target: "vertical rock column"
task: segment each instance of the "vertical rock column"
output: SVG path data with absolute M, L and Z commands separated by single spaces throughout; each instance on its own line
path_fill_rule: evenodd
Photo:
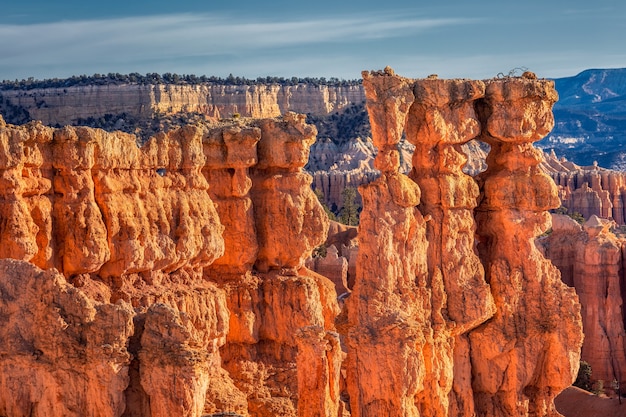
M 337 296 L 331 281 L 304 268 L 304 261 L 316 247 L 325 241 L 329 224 L 328 217 L 310 187 L 311 177 L 303 172 L 316 131 L 314 126 L 306 124 L 304 115 L 288 113 L 281 118 L 253 120 L 242 135 L 257 131 L 257 145 L 244 151 L 233 143 L 230 149 L 228 136 L 233 128 L 227 127 L 222 134 L 227 149 L 220 150 L 228 165 L 229 156 L 254 151 L 251 169 L 252 186 L 250 193 L 253 205 L 254 223 L 242 232 L 251 233 L 247 241 L 254 240 L 257 250 L 251 251 L 249 247 L 229 246 L 228 232 L 239 229 L 228 225 L 238 219 L 225 220 L 227 249 L 225 257 L 239 257 L 227 262 L 237 267 L 228 277 L 222 271 L 229 272 L 221 266 L 208 268 L 210 278 L 216 280 L 226 290 L 231 317 L 227 344 L 222 350 L 223 363 L 236 385 L 247 397 L 249 414 L 259 417 L 279 415 L 287 417 L 337 416 L 339 406 L 339 373 L 342 354 L 337 334 L 334 330 L 334 318 L 338 313 Z M 237 179 L 237 167 L 227 165 L 226 173 L 219 173 L 208 168 L 212 184 L 221 174 L 228 184 L 216 186 L 217 191 L 242 182 Z M 253 256 L 255 272 L 250 262 L 240 262 Z M 254 144 L 246 139 L 243 144 L 248 147 Z M 205 142 L 205 152 L 211 141 L 209 137 Z
M 622 314 L 623 302 L 621 288 L 622 251 L 620 242 L 609 230 L 611 223 L 593 216 L 583 225 L 584 232 L 575 239 L 574 250 L 574 259 L 573 282 L 582 307 L 583 326 L 585 337 L 582 349 L 581 357 L 591 365 L 593 380 L 603 380 L 609 385 L 614 379 L 623 382 L 626 378 L 626 336 Z
M 359 188 L 364 203 L 359 228 L 360 249 L 358 256 L 355 287 L 348 301 L 348 344 L 347 385 L 353 417 L 416 417 L 420 415 L 414 398 L 424 387 L 424 357 L 422 351 L 430 309 L 425 281 L 427 272 L 426 258 L 425 221 L 416 207 L 420 200 L 420 189 L 414 182 L 397 171 L 400 165 L 397 147 L 403 131 L 407 113 L 414 97 L 410 81 L 394 75 L 390 68 L 386 68 L 384 73 L 362 73 L 374 144 L 379 150 L 375 163 L 381 174 L 380 179 Z
M 311 188 L 312 177 L 302 171 L 309 158 L 309 149 L 315 140 L 316 128 L 305 123 L 305 116 L 287 112 L 281 119 L 264 119 L 257 122 L 262 134 L 258 147 L 258 162 L 254 169 L 253 186 L 252 190 L 259 243 L 259 254 L 255 265 L 260 272 L 278 271 L 264 276 L 261 288 L 263 299 L 269 308 L 262 315 L 264 319 L 259 331 L 262 338 L 271 340 L 287 352 L 295 347 L 297 351 L 297 416 L 302 417 L 329 417 L 337 415 L 339 400 L 339 375 L 341 351 L 337 335 L 331 331 L 334 327 L 332 321 L 337 312 L 336 297 L 332 283 L 326 279 L 308 274 L 303 269 L 305 259 L 311 255 L 313 249 L 325 241 L 329 224 L 328 218 Z M 285 305 L 293 305 L 291 312 Z M 328 315 L 325 310 L 334 311 Z
M 253 186 L 251 192 L 254 205 L 259 251 L 255 267 L 263 273 L 273 269 L 298 269 L 303 267 L 305 259 L 309 257 L 313 249 L 325 241 L 329 224 L 329 220 L 317 198 L 311 189 L 312 176 L 302 171 L 308 160 L 310 146 L 314 143 L 317 132 L 315 126 L 306 124 L 304 115 L 287 113 L 280 119 L 261 119 L 256 124 L 261 130 L 261 139 L 257 146 L 258 162 L 253 171 Z
M 207 160 L 202 171 L 211 185 L 209 190 L 211 198 L 216 203 L 220 221 L 225 227 L 223 235 L 227 251 L 206 269 L 212 273 L 220 273 L 241 274 L 249 271 L 256 260 L 258 251 L 258 245 L 255 231 L 253 207 L 249 192 L 252 186 L 252 181 L 249 174 L 249 168 L 257 163 L 257 151 L 256 147 L 261 135 L 260 128 L 232 126 L 227 128 L 216 128 L 210 131 L 203 139 L 204 152 Z
M 582 333 L 580 306 L 574 290 L 561 282 L 558 270 L 537 251 L 534 239 L 550 227 L 550 217 L 546 210 L 560 206 L 553 181 L 539 170 L 542 154 L 531 145 L 550 131 L 554 122 L 551 108 L 557 97 L 553 82 L 524 77 L 486 80 L 486 94 L 478 109 L 483 128 L 481 139 L 492 145 L 487 161 L 488 169 L 482 175 L 482 199 L 476 215 L 480 240 L 479 249 L 498 311 L 489 322 L 470 333 L 471 353 L 476 411 L 480 416 L 557 416 L 553 401 L 557 394 L 573 382 L 578 368 Z
M 38 124 L 31 124 L 16 128 L 6 124 L 0 118 L 0 243 L 0 258 L 9 258 L 30 261 L 43 268 L 51 266 L 53 245 L 51 226 L 51 214 L 52 210 L 50 196 L 52 185 L 51 180 L 52 172 L 44 172 L 49 154 L 46 151 L 52 139 L 53 130 Z
M 494 315 L 495 307 L 489 288 L 484 279 L 484 271 L 474 247 L 475 225 L 473 214 L 479 192 L 476 182 L 461 170 L 468 160 L 460 146 L 480 134 L 480 125 L 474 110 L 475 100 L 483 97 L 485 87 L 483 81 L 423 79 L 415 81 L 415 101 L 411 108 L 407 124 L 407 140 L 416 146 L 413 156 L 413 170 L 411 176 L 423 191 L 419 208 L 422 214 L 433 218 L 427 224 L 429 285 L 432 292 L 432 333 L 426 346 L 427 387 L 418 400 L 422 416 L 446 416 L 450 405 L 450 415 L 473 415 L 473 399 L 470 387 L 471 369 L 466 333 Z M 447 399 L 451 393 L 451 404 Z
M 53 183 L 56 197 L 53 206 L 55 236 L 58 242 L 59 266 L 66 276 L 97 271 L 109 260 L 111 254 L 109 249 L 106 229 L 101 212 L 95 200 L 92 171 L 95 161 L 96 138 L 90 134 L 94 130 L 66 128 L 55 131 L 52 147 L 52 165 L 56 169 Z

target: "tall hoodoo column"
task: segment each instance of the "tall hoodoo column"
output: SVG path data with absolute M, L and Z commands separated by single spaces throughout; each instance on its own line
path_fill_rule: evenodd
M 217 203 L 217 211 L 221 221 L 225 228 L 223 235 L 225 246 L 230 249 L 209 266 L 205 271 L 210 274 L 241 274 L 249 271 L 256 260 L 258 249 L 257 237 L 254 232 L 255 224 L 252 202 L 249 194 L 252 184 L 249 172 L 250 167 L 257 163 L 257 144 L 261 136 L 260 128 L 244 126 L 230 126 L 228 127 L 217 127 L 208 131 L 203 138 L 203 146 L 206 162 L 203 168 L 203 173 L 211 185 L 209 192 L 212 200 Z
M 334 325 L 334 317 L 338 314 L 337 295 L 331 281 L 304 268 L 303 264 L 315 248 L 326 240 L 329 220 L 311 187 L 311 176 L 303 172 L 316 132 L 315 127 L 305 123 L 305 116 L 287 112 L 283 117 L 250 121 L 248 125 L 220 127 L 205 137 L 205 151 L 210 153 L 209 163 L 217 162 L 207 171 L 218 203 L 218 211 L 226 228 L 224 238 L 231 251 L 204 270 L 226 291 L 230 318 L 226 345 L 221 349 L 222 363 L 237 387 L 247 399 L 247 412 L 254 417 L 282 416 L 287 417 L 336 417 L 340 406 L 339 386 L 342 351 Z M 218 193 L 229 198 L 238 211 L 230 210 Z M 253 207 L 247 207 L 248 189 Z M 237 224 L 242 219 L 247 225 Z
M 553 401 L 557 394 L 572 383 L 577 371 L 582 337 L 580 306 L 574 291 L 561 282 L 558 270 L 542 256 L 535 246 L 534 239 L 550 227 L 550 217 L 547 210 L 559 206 L 556 185 L 538 169 L 542 154 L 531 145 L 547 134 L 553 126 L 552 104 L 558 99 L 553 82 L 537 79 L 531 74 L 521 78 L 494 79 L 486 81 L 485 99 L 477 107 L 483 127 L 481 138 L 492 146 L 487 160 L 488 168 L 480 177 L 482 198 L 476 214 L 480 241 L 479 249 L 497 308 L 495 316 L 487 323 L 470 333 L 473 385 L 477 414 L 484 416 L 557 416 Z
M 356 283 L 348 304 L 349 333 L 348 338 L 348 389 L 353 417 L 396 416 L 420 416 L 414 397 L 424 388 L 424 357 L 422 351 L 425 341 L 425 329 L 430 309 L 426 287 L 426 259 L 425 220 L 416 208 L 420 198 L 420 188 L 405 175 L 399 173 L 399 156 L 397 147 L 403 131 L 405 118 L 414 97 L 410 80 L 395 76 L 388 67 L 384 73 L 363 73 L 374 144 L 379 150 L 375 163 L 382 173 L 379 179 L 359 189 L 364 201 L 359 228 L 360 248 L 357 263 Z
M 537 251 L 533 239 L 549 227 L 548 209 L 559 206 L 555 184 L 537 168 L 542 156 L 531 144 L 548 133 L 554 123 L 551 109 L 557 97 L 552 83 L 527 74 L 523 77 L 483 81 L 426 79 L 411 80 L 397 76 L 388 68 L 383 71 L 362 74 L 374 143 L 380 150 L 375 163 L 381 174 L 380 179 L 360 188 L 364 203 L 359 230 L 360 248 L 355 289 L 348 303 L 348 385 L 353 415 L 428 416 L 557 416 L 552 399 L 573 381 L 577 369 L 582 338 L 580 308 L 575 292 L 562 284 L 556 268 Z M 462 172 L 466 159 L 459 146 L 476 137 L 491 145 L 487 171 L 475 180 Z M 405 130 L 408 140 L 416 146 L 410 178 L 398 173 L 397 144 Z M 476 252 L 475 235 L 480 241 Z
M 410 175 L 423 191 L 419 208 L 423 215 L 433 217 L 427 226 L 429 285 L 433 292 L 433 339 L 425 348 L 429 350 L 427 368 L 432 374 L 428 379 L 431 384 L 420 400 L 423 415 L 447 415 L 449 405 L 452 415 L 473 414 L 473 400 L 470 386 L 471 374 L 466 333 L 491 317 L 496 309 L 488 286 L 485 281 L 483 267 L 474 249 L 475 224 L 473 214 L 479 192 L 475 179 L 461 171 L 468 159 L 459 146 L 479 135 L 481 128 L 474 110 L 475 100 L 483 97 L 485 87 L 483 81 L 467 80 L 442 80 L 429 78 L 415 81 L 415 101 L 411 108 L 407 124 L 407 140 L 416 146 L 413 158 L 413 169 Z M 452 369 L 456 383 L 453 389 Z M 452 401 L 448 405 L 448 393 Z M 432 401 L 434 395 L 439 401 Z
M 329 221 L 311 188 L 312 177 L 302 171 L 309 158 L 309 148 L 314 143 L 317 132 L 314 126 L 305 123 L 306 116 L 293 113 L 288 113 L 280 119 L 260 119 L 256 124 L 261 131 L 261 139 L 257 146 L 258 162 L 253 169 L 253 184 L 251 193 L 255 211 L 256 227 L 259 245 L 256 267 L 259 271 L 265 272 L 269 270 L 285 268 L 298 269 L 302 267 L 306 258 L 310 256 L 314 248 L 325 241 L 329 225 Z

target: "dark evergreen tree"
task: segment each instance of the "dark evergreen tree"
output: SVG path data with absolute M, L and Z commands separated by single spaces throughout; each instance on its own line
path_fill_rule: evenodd
M 342 197 L 343 207 L 339 216 L 339 221 L 344 224 L 352 226 L 358 225 L 359 221 L 359 206 L 356 199 L 357 193 L 356 189 L 352 187 L 346 187 L 342 192 Z

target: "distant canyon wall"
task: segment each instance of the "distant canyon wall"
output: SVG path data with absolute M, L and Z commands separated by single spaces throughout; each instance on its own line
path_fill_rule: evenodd
M 597 166 L 582 167 L 566 162 L 549 173 L 559 188 L 559 196 L 562 201 L 562 205 L 572 213 L 576 212 L 582 214 L 584 218 L 588 219 L 595 215 L 601 218 L 613 220 L 619 225 L 626 225 L 626 173 L 602 168 Z
M 198 112 L 214 118 L 228 118 L 237 113 L 242 116 L 260 118 L 275 117 L 290 111 L 301 113 L 326 114 L 339 110 L 353 103 L 361 103 L 364 99 L 363 86 L 338 86 L 303 84 L 291 85 L 266 84 L 250 85 L 189 85 L 161 84 L 153 85 L 126 84 L 122 85 L 100 85 L 22 90 L 10 90 L 0 91 L 0 95 L 10 104 L 25 109 L 33 120 L 38 120 L 47 125 L 64 125 L 75 124 L 78 119 L 97 118 L 109 114 L 117 115 L 124 113 L 140 118 L 149 118 L 157 112 L 167 114 L 182 112 Z
M 607 387 L 614 381 L 626 381 L 626 273 L 624 267 L 626 263 L 626 239 L 611 232 L 611 222 L 593 215 L 582 226 L 567 216 L 554 214 L 552 232 L 538 241 L 546 256 L 559 268 L 563 281 L 568 285 L 575 288 L 580 299 L 585 337 L 583 342 L 581 359 L 591 364 L 593 380 L 603 380 Z

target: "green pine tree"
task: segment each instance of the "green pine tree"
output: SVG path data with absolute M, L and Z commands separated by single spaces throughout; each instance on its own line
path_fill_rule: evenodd
M 343 207 L 341 210 L 339 217 L 339 221 L 344 224 L 352 226 L 355 226 L 359 224 L 359 206 L 356 201 L 357 192 L 355 188 L 351 187 L 347 187 L 342 191 L 343 203 Z

